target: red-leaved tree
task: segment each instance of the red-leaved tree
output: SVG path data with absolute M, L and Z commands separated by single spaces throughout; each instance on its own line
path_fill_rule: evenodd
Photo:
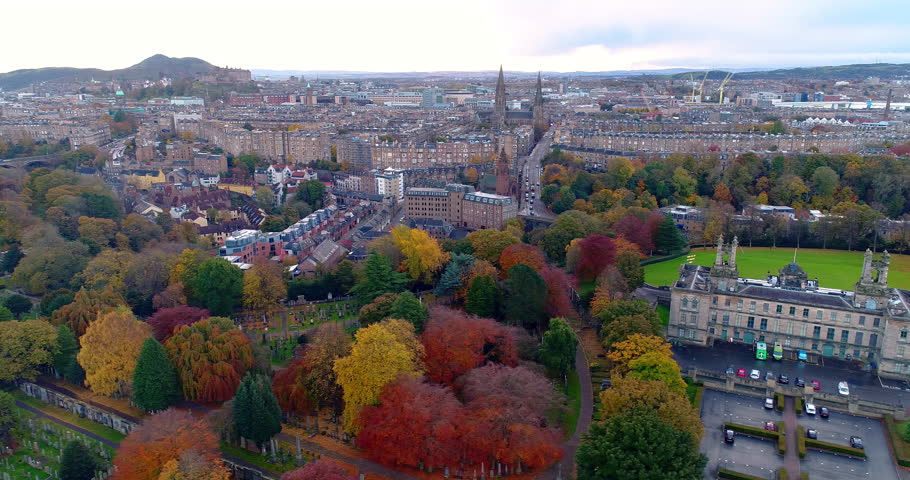
M 315 403 L 311 394 L 305 386 L 305 378 L 311 369 L 310 363 L 306 357 L 299 357 L 294 360 L 284 369 L 277 371 L 272 382 L 273 392 L 282 410 L 286 412 L 298 415 L 310 415 L 315 408 Z
M 461 450 L 459 430 L 461 405 L 449 388 L 424 382 L 412 376 L 404 376 L 384 387 L 378 406 L 365 407 L 361 412 L 361 423 L 364 427 L 357 436 L 357 445 L 366 451 L 370 457 L 381 463 L 392 466 L 403 465 L 413 467 L 420 466 L 438 468 L 456 465 L 461 459 Z
M 587 237 L 579 241 L 577 245 L 579 258 L 576 266 L 575 273 L 579 280 L 584 281 L 589 281 L 594 279 L 608 266 L 614 263 L 616 248 L 612 239 L 603 235 L 595 234 Z
M 195 417 L 191 413 L 171 408 L 147 418 L 121 442 L 120 447 L 114 460 L 115 471 L 113 480 L 154 480 L 158 478 L 164 465 L 172 460 L 179 459 L 183 451 L 192 450 L 206 459 L 209 463 L 220 462 L 217 437 L 205 419 Z
M 500 363 L 514 366 L 519 361 L 513 333 L 509 328 L 491 319 L 473 317 L 459 311 L 437 306 L 431 309 L 429 321 L 421 338 L 425 351 L 424 363 L 427 376 L 433 382 L 451 385 L 459 377 L 470 370 L 488 363 Z
M 633 214 L 629 214 L 624 217 L 615 223 L 612 228 L 618 236 L 636 244 L 642 252 L 651 252 L 654 248 L 652 238 L 652 233 L 649 224 Z
M 157 311 L 148 319 L 148 323 L 152 328 L 155 338 L 160 342 L 166 341 L 179 326 L 190 325 L 198 321 L 210 317 L 209 310 L 184 305 L 171 308 L 162 308 Z
M 511 268 L 518 264 L 524 264 L 538 271 L 548 265 L 542 252 L 538 247 L 524 243 L 510 245 L 503 250 L 499 259 L 499 263 L 503 279 L 508 278 L 508 273 Z
M 326 459 L 321 459 L 308 463 L 303 467 L 285 474 L 281 478 L 281 480 L 356 480 L 355 474 L 349 471 L 349 469 L 337 462 Z
M 547 284 L 547 299 L 546 306 L 547 312 L 550 318 L 560 317 L 573 318 L 576 316 L 569 293 L 570 289 L 570 280 L 564 269 L 547 266 L 539 271 L 540 275 Z

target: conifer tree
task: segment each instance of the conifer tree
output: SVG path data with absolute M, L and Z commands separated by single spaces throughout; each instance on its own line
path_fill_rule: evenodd
M 180 397 L 180 388 L 176 372 L 163 346 L 151 337 L 145 341 L 139 354 L 133 376 L 133 400 L 138 407 L 148 411 L 157 411 L 162 410 L 174 404 Z
M 80 442 L 74 440 L 66 444 L 61 457 L 59 477 L 62 480 L 91 480 L 94 476 L 99 466 L 95 458 L 89 450 Z
M 241 382 L 233 401 L 233 414 L 235 427 L 240 436 L 254 442 L 260 447 L 281 431 L 281 410 L 271 388 L 271 384 L 266 376 L 260 375 L 247 374 Z

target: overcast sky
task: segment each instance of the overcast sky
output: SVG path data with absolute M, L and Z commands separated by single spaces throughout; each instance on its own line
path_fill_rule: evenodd
M 55 0 L 35 1 L 11 0 L 0 3 L 0 71 L 53 66 L 124 68 L 158 52 L 173 57 L 198 57 L 217 65 L 255 69 L 388 71 L 495 70 L 501 63 L 507 70 L 590 71 L 684 67 L 781 67 L 883 62 L 910 63 L 910 0 L 764 0 L 760 1 L 696 0 L 475 0 L 448 1 L 420 0 L 263 1 L 209 0 Z

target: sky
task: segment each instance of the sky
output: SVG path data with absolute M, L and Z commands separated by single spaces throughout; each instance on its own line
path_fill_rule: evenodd
M 114 0 L 47 0 L 37 3 L 14 0 L 0 6 L 3 34 L 0 38 L 0 72 L 50 66 L 124 68 L 159 53 L 174 57 L 198 57 L 216 65 L 251 69 L 401 72 L 496 70 L 500 64 L 510 71 L 597 71 L 674 68 L 764 68 L 885 62 L 910 64 L 910 36 L 905 33 L 910 20 L 909 0 L 766 0 L 749 2 L 722 0 L 467 0 L 441 2 L 434 0 L 349 0 L 329 2 L 274 0 L 263 2 L 228 0 L 156 0 L 141 2 Z

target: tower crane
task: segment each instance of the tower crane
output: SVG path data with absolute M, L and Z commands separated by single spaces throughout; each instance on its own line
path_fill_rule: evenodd
M 719 98 L 718 103 L 723 105 L 724 101 L 724 89 L 726 85 L 730 80 L 735 73 L 730 71 L 721 83 L 719 89 Z
M 704 94 L 703 90 L 705 82 L 708 77 L 710 70 L 705 72 L 705 76 L 704 76 L 698 89 L 698 94 L 697 101 L 698 103 L 702 103 L 704 99 Z

